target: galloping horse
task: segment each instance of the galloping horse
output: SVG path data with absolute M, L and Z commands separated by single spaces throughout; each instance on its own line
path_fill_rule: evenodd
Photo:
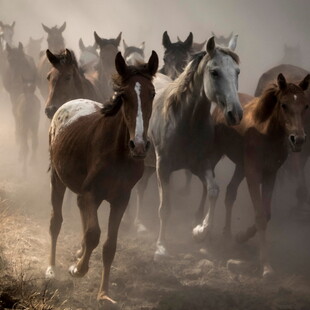
M 31 165 L 35 163 L 38 144 L 38 132 L 40 116 L 40 107 L 41 109 L 40 101 L 35 94 L 36 85 L 36 81 L 32 80 L 27 80 L 23 78 L 23 92 L 19 96 L 17 100 L 16 112 L 17 128 L 17 132 L 18 142 L 20 146 L 20 151 L 19 155 L 23 165 L 23 170 L 24 176 L 27 176 L 28 160 L 29 147 L 28 146 L 28 140 L 31 139 L 32 148 L 32 152 L 30 160 Z
M 118 47 L 120 43 L 122 33 L 120 33 L 116 39 L 108 39 L 100 38 L 95 31 L 94 33 L 95 41 L 100 49 L 100 60 L 98 64 L 98 78 L 101 90 L 104 97 L 107 100 L 113 95 L 112 76 L 116 73 L 114 65 L 113 65 L 115 57 L 118 52 Z
M 79 42 L 80 54 L 79 63 L 84 72 L 87 73 L 95 71 L 95 67 L 98 65 L 99 59 L 99 55 L 97 51 L 97 46 L 96 41 L 93 45 L 85 46 L 82 39 L 80 38 Z
M 142 42 L 140 46 L 138 47 L 132 46 L 128 46 L 125 41 L 124 39 L 123 41 L 124 53 L 124 57 L 127 64 L 130 65 L 136 65 L 144 62 L 144 56 L 145 42 Z
M 24 89 L 24 85 L 23 80 L 32 81 L 36 81 L 37 77 L 37 73 L 35 64 L 32 58 L 24 53 L 24 51 L 22 43 L 19 43 L 18 47 L 12 49 L 8 43 L 6 47 L 7 57 L 7 66 L 5 72 L 3 76 L 3 84 L 5 89 L 9 93 L 12 105 L 12 110 L 15 123 L 15 129 L 17 124 L 16 114 L 17 100 L 19 96 L 23 93 Z
M 231 125 L 237 125 L 242 118 L 242 108 L 239 101 L 237 91 L 239 68 L 239 58 L 233 51 L 236 46 L 237 35 L 230 42 L 229 48 L 215 46 L 214 37 L 210 38 L 207 43 L 207 52 L 202 52 L 194 56 L 193 60 L 189 63 L 181 75 L 165 89 L 157 93 L 154 103 L 152 116 L 150 122 L 149 135 L 155 148 L 156 158 L 156 166 L 160 197 L 159 215 L 160 219 L 160 230 L 154 258 L 156 260 L 167 255 L 165 240 L 167 221 L 170 213 L 169 192 L 169 177 L 174 170 L 187 169 L 199 177 L 203 185 L 203 196 L 197 213 L 202 218 L 204 203 L 209 189 L 209 198 L 211 203 L 210 210 L 213 211 L 214 198 L 217 194 L 218 188 L 214 181 L 209 157 L 213 148 L 214 129 L 210 114 L 211 102 L 215 102 L 224 111 L 227 122 Z
M 103 248 L 103 272 L 101 284 L 97 299 L 102 302 L 115 303 L 109 296 L 109 282 L 110 268 L 115 255 L 117 240 L 118 229 L 130 196 L 131 189 L 143 174 L 144 166 L 144 158 L 150 143 L 147 139 L 147 132 L 155 91 L 151 81 L 158 68 L 158 55 L 153 51 L 148 63 L 137 66 L 127 66 L 120 52 L 116 55 L 115 64 L 118 75 L 114 80 L 114 86 L 115 94 L 111 103 L 104 106 L 94 101 L 79 99 L 64 104 L 56 113 L 52 121 L 50 131 L 51 177 L 51 192 L 53 210 L 50 225 L 50 230 L 52 243 L 51 248 L 50 264 L 46 273 L 46 277 L 54 277 L 56 244 L 62 221 L 62 206 L 65 189 L 69 188 L 78 194 L 78 205 L 81 215 L 84 235 L 82 242 L 82 247 L 78 254 L 80 258 L 76 264 L 70 267 L 69 272 L 74 277 L 82 277 L 88 272 L 90 255 L 99 242 L 100 230 L 97 214 L 97 210 L 103 199 L 110 203 L 110 212 L 107 238 Z
M 49 88 L 49 94 L 46 102 L 45 113 L 50 120 L 61 105 L 62 106 L 67 101 L 80 98 L 89 99 L 101 102 L 103 102 L 103 98 L 100 93 L 99 86 L 95 81 L 86 78 L 78 66 L 74 53 L 67 49 L 58 54 L 54 54 L 48 50 L 46 52 L 47 57 L 52 66 L 50 71 L 47 76 Z
M 14 33 L 15 21 L 10 25 L 8 24 L 4 24 L 4 23 L 0 21 L 0 35 L 1 41 L 4 41 L 4 44 L 9 44 L 12 48 L 13 46 L 13 37 Z
M 288 83 L 283 75 L 279 74 L 277 80 L 277 84 L 264 91 L 261 97 L 255 98 L 244 106 L 244 116 L 239 126 L 229 127 L 220 110 L 216 109 L 213 116 L 215 124 L 215 139 L 214 166 L 225 153 L 236 165 L 232 179 L 227 188 L 225 200 L 226 210 L 226 218 L 224 232 L 227 236 L 231 236 L 231 218 L 233 204 L 236 198 L 238 188 L 242 180 L 246 178 L 255 214 L 255 224 L 245 231 L 237 235 L 237 242 L 245 242 L 258 232 L 260 248 L 260 261 L 263 268 L 263 276 L 267 277 L 273 274 L 273 270 L 269 262 L 266 246 L 266 234 L 267 224 L 271 217 L 271 200 L 277 172 L 288 156 L 289 148 L 294 152 L 300 152 L 306 137 L 303 126 L 303 119 L 307 108 L 309 107 L 305 93 L 310 81 L 310 75 L 307 75 L 299 85 Z M 203 222 L 198 233 L 203 235 L 207 228 Z
M 193 41 L 193 36 L 191 32 L 187 38 L 184 42 L 180 41 L 172 43 L 168 34 L 166 30 L 163 34 L 162 43 L 165 49 L 164 56 L 164 66 L 158 71 L 161 73 L 168 76 L 173 80 L 177 78 L 187 65 L 190 58 Z
M 297 188 L 296 190 L 297 206 L 295 211 L 302 208 L 306 204 L 310 205 L 310 196 L 306 180 L 305 172 L 305 168 L 307 161 L 310 156 L 310 144 L 307 140 L 300 153 L 295 153 L 291 154 L 288 160 L 285 165 L 289 173 L 292 167 L 294 169 L 294 173 L 297 177 Z M 272 68 L 265 72 L 260 78 L 255 92 L 255 96 L 260 96 L 267 87 L 271 85 L 276 78 L 278 74 L 282 72 L 286 76 L 289 81 L 297 83 L 301 81 L 305 75 L 307 75 L 309 72 L 299 67 L 287 64 L 283 64 Z M 306 133 L 310 133 L 310 116 L 308 112 L 305 117 L 304 127 Z M 310 104 L 310 89 L 307 89 L 305 93 L 308 101 Z
M 65 43 L 62 34 L 66 27 L 66 21 L 61 27 L 54 26 L 50 28 L 42 24 L 43 30 L 48 33 L 47 41 L 48 45 L 48 49 L 54 53 L 58 53 L 65 49 Z M 38 64 L 38 87 L 43 98 L 46 100 L 48 95 L 48 85 L 46 77 L 51 68 L 51 64 L 49 62 L 45 52 L 41 57 Z

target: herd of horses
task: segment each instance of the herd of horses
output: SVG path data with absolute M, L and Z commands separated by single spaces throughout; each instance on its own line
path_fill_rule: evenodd
M 62 222 L 62 205 L 66 188 L 75 193 L 82 220 L 83 236 L 80 249 L 77 253 L 78 262 L 70 267 L 69 272 L 73 277 L 82 277 L 88 272 L 90 255 L 99 242 L 100 232 L 97 211 L 103 199 L 110 203 L 110 210 L 107 238 L 103 246 L 103 274 L 97 301 L 110 304 L 116 303 L 109 295 L 109 274 L 116 250 L 118 230 L 132 190 L 136 184 L 138 199 L 136 223 L 140 230 L 144 230 L 139 211 L 150 174 L 156 172 L 160 199 L 159 212 L 160 227 L 154 258 L 157 262 L 167 257 L 166 231 L 171 210 L 169 184 L 171 172 L 185 168 L 188 183 L 192 174 L 197 176 L 203 185 L 202 196 L 195 215 L 194 239 L 202 240 L 212 233 L 214 214 L 219 191 L 214 172 L 216 166 L 224 154 L 236 165 L 233 175 L 227 188 L 225 200 L 226 214 L 224 237 L 231 238 L 232 209 L 241 180 L 246 179 L 255 214 L 253 225 L 236 236 L 236 242 L 245 242 L 257 233 L 259 240 L 262 275 L 269 278 L 274 272 L 269 261 L 266 243 L 266 229 L 271 216 L 271 199 L 278 170 L 289 157 L 294 171 L 299 180 L 297 193 L 298 205 L 309 202 L 304 170 L 310 151 L 309 143 L 305 143 L 310 120 L 307 111 L 310 101 L 308 86 L 310 81 L 309 73 L 301 68 L 285 64 L 272 68 L 261 76 L 254 96 L 238 93 L 239 57 L 235 52 L 238 36 L 232 33 L 228 38 L 213 36 L 203 43 L 193 43 L 193 33 L 189 34 L 185 41 L 172 42 L 167 32 L 163 33 L 162 42 L 164 49 L 163 67 L 158 71 L 159 59 L 154 50 L 148 61 L 144 60 L 144 41 L 139 47 L 128 46 L 123 39 L 124 54 L 119 53 L 122 32 L 114 39 L 103 39 L 94 31 L 94 45 L 85 46 L 81 38 L 79 44 L 81 57 L 77 60 L 73 51 L 66 48 L 63 34 L 67 25 L 51 27 L 41 24 L 47 35 L 48 49 L 44 52 L 35 51 L 38 56 L 35 60 L 26 54 L 21 43 L 15 48 L 12 39 L 15 23 L 8 25 L 0 23 L 1 31 L 0 61 L 3 86 L 10 96 L 15 123 L 16 139 L 21 148 L 25 172 L 27 168 L 28 133 L 31 133 L 34 157 L 38 142 L 37 134 L 40 111 L 40 102 L 35 91 L 37 86 L 45 103 L 45 114 L 51 120 L 49 136 L 52 214 L 50 222 L 51 246 L 50 263 L 45 275 L 49 278 L 55 278 L 56 245 Z M 208 196 L 209 208 L 205 213 L 205 203 Z M 31 40 L 32 44 L 37 44 L 40 40 Z

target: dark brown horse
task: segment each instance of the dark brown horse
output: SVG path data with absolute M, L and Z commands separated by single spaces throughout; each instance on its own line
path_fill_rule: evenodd
M 310 205 L 310 196 L 307 184 L 305 172 L 305 167 L 309 157 L 310 157 L 310 144 L 308 138 L 300 153 L 295 153 L 291 154 L 283 168 L 288 172 L 294 171 L 293 175 L 297 178 L 297 188 L 296 193 L 297 203 L 296 207 L 293 212 L 300 210 L 306 205 Z M 278 74 L 282 72 L 286 76 L 288 80 L 295 83 L 299 83 L 309 72 L 299 67 L 293 65 L 283 64 L 272 68 L 267 71 L 260 77 L 255 93 L 256 96 L 260 96 L 264 90 L 272 84 L 275 80 Z M 310 113 L 306 113 L 304 126 L 306 134 L 309 134 L 310 130 Z M 310 88 L 306 92 L 307 100 L 310 105 Z
M 7 59 L 7 66 L 5 70 L 5 74 L 3 76 L 3 84 L 5 89 L 9 93 L 12 105 L 12 110 L 14 118 L 15 124 L 15 129 L 17 124 L 16 113 L 17 101 L 19 96 L 23 93 L 24 89 L 24 85 L 23 80 L 32 81 L 36 81 L 37 77 L 37 73 L 35 64 L 32 58 L 24 53 L 23 45 L 19 42 L 19 46 L 15 48 L 11 48 L 7 43 L 6 49 Z
M 36 86 L 36 80 L 27 80 L 23 78 L 23 91 L 20 95 L 17 100 L 16 112 L 17 128 L 17 133 L 18 143 L 20 147 L 20 151 L 19 155 L 22 162 L 24 176 L 27 176 L 29 147 L 28 144 L 31 139 L 31 148 L 32 152 L 30 160 L 30 164 L 34 164 L 36 160 L 36 155 L 38 144 L 38 132 L 40 117 L 40 101 L 35 94 Z
M 192 49 L 193 39 L 193 35 L 191 32 L 187 38 L 184 42 L 180 41 L 180 40 L 174 43 L 172 43 L 168 34 L 167 31 L 164 31 L 162 39 L 162 43 L 165 49 L 164 56 L 164 66 L 158 71 L 161 73 L 168 76 L 173 80 L 177 78 L 183 71 L 186 66 L 189 62 Z
M 118 48 L 120 43 L 122 33 L 120 33 L 116 39 L 106 39 L 99 37 L 95 31 L 94 33 L 95 41 L 100 49 L 100 59 L 98 65 L 98 78 L 100 85 L 101 90 L 104 97 L 107 101 L 113 94 L 113 89 L 112 76 L 116 73 L 114 65 L 113 66 L 115 57 L 118 52 Z
M 50 28 L 42 24 L 44 31 L 47 32 L 48 36 L 47 38 L 48 48 L 52 53 L 60 53 L 60 51 L 65 49 L 65 44 L 64 39 L 62 34 L 66 27 L 66 21 L 61 27 L 54 26 Z M 48 95 L 48 85 L 46 77 L 51 68 L 51 65 L 47 58 L 45 52 L 40 58 L 38 65 L 38 87 L 43 98 L 46 100 Z
M 213 117 L 215 124 L 215 143 L 214 166 L 224 154 L 236 164 L 235 170 L 231 181 L 228 186 L 225 199 L 226 211 L 226 219 L 224 231 L 226 235 L 231 236 L 231 221 L 232 207 L 236 197 L 238 188 L 242 180 L 246 178 L 255 214 L 255 224 L 245 231 L 237 235 L 237 242 L 245 242 L 258 232 L 260 248 L 260 259 L 264 277 L 269 276 L 274 272 L 270 264 L 266 247 L 266 233 L 267 225 L 271 217 L 271 200 L 275 181 L 278 170 L 287 158 L 289 150 L 300 152 L 305 140 L 305 134 L 303 126 L 303 120 L 308 104 L 305 93 L 310 81 L 310 75 L 307 75 L 299 85 L 288 83 L 282 74 L 280 74 L 275 85 L 266 90 L 261 97 L 254 99 L 244 106 L 244 116 L 240 124 L 234 127 L 228 126 L 223 115 L 217 108 L 214 112 Z M 205 223 L 203 223 L 200 232 L 204 232 Z
M 54 54 L 48 50 L 46 52 L 47 57 L 52 66 L 50 71 L 47 76 L 49 88 L 49 94 L 46 103 L 45 112 L 47 117 L 51 119 L 59 107 L 63 105 L 67 101 L 80 98 L 89 99 L 101 102 L 104 102 L 100 92 L 98 83 L 94 80 L 88 80 L 78 66 L 74 53 L 67 49 L 58 54 Z
M 81 215 L 83 228 L 83 234 L 82 247 L 78 254 L 79 261 L 68 270 L 73 277 L 82 277 L 87 273 L 89 266 L 89 261 L 92 251 L 99 244 L 100 230 L 97 214 L 97 210 L 102 201 L 106 199 L 110 204 L 110 211 L 107 238 L 103 248 L 103 274 L 100 288 L 97 299 L 102 302 L 115 303 L 109 296 L 109 280 L 110 270 L 116 249 L 118 229 L 129 199 L 132 188 L 143 174 L 144 166 L 144 158 L 150 143 L 147 139 L 147 131 L 152 109 L 152 105 L 155 94 L 152 78 L 156 73 L 158 65 L 158 55 L 153 51 L 148 63 L 138 66 L 127 66 L 121 54 L 117 54 L 115 64 L 118 75 L 114 80 L 114 86 L 115 94 L 112 102 L 104 106 L 91 100 L 79 99 L 66 103 L 56 113 L 51 124 L 50 133 L 51 179 L 51 196 L 53 210 L 50 225 L 52 244 L 51 248 L 50 265 L 46 273 L 49 278 L 54 276 L 56 244 L 62 221 L 62 204 L 65 191 L 67 187 L 79 195 L 77 200 Z

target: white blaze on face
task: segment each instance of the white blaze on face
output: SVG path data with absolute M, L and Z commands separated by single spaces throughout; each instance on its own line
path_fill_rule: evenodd
M 135 89 L 137 96 L 137 101 L 138 105 L 137 112 L 136 121 L 135 136 L 135 140 L 138 142 L 143 142 L 143 130 L 144 132 L 143 123 L 143 117 L 141 103 L 141 99 L 140 95 L 141 91 L 141 84 L 138 82 L 136 82 Z

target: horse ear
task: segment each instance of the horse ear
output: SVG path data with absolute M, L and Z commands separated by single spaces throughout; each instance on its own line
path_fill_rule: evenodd
M 46 55 L 48 59 L 53 66 L 55 66 L 59 65 L 60 61 L 58 57 L 56 57 L 52 52 L 51 53 L 49 49 L 46 50 Z
M 230 42 L 229 40 L 228 48 L 232 50 L 233 51 L 234 51 L 237 45 L 237 43 L 238 35 L 233 35 L 235 36 L 231 37 Z
M 23 45 L 20 41 L 18 47 L 19 51 L 23 51 Z
M 14 21 L 11 26 L 12 29 L 15 25 L 15 21 Z
M 119 75 L 123 77 L 126 76 L 127 70 L 127 66 L 125 61 L 121 53 L 122 52 L 118 52 L 115 59 L 115 66 L 117 71 Z
M 208 41 L 206 47 L 207 53 L 211 56 L 209 57 L 213 57 L 215 50 L 215 38 L 213 35 Z
M 233 37 L 233 33 L 232 31 L 228 37 L 227 38 L 227 42 L 229 40 L 230 41 Z
M 102 40 L 98 35 L 96 32 L 97 31 L 94 31 L 94 35 L 95 41 L 98 46 L 101 46 Z
M 188 49 L 190 49 L 192 47 L 193 41 L 193 35 L 191 31 L 189 35 L 187 38 L 183 43 L 183 47 L 184 46 Z
M 42 26 L 45 32 L 50 33 L 50 28 L 49 28 L 42 23 Z
M 119 46 L 122 34 L 122 32 L 120 32 L 118 36 L 115 40 L 116 46 Z
M 60 32 L 63 32 L 66 28 L 66 22 L 63 23 L 63 24 L 59 29 Z
M 145 46 L 145 42 L 143 41 L 140 46 L 139 48 L 144 52 Z
M 171 46 L 171 41 L 169 36 L 166 30 L 163 35 L 162 42 L 162 43 L 166 50 L 167 49 Z
M 182 42 L 179 36 L 177 36 L 177 38 L 178 42 Z
M 285 78 L 283 74 L 281 73 L 280 73 L 277 78 L 277 80 L 278 86 L 280 90 L 283 90 L 287 88 L 287 83 Z
M 81 51 L 84 51 L 85 50 L 85 46 L 82 40 L 82 38 L 80 38 L 79 41 L 79 47 Z
M 299 87 L 304 91 L 307 90 L 310 82 L 310 74 L 306 74 L 308 75 L 299 83 Z
M 123 40 L 123 45 L 125 51 L 128 47 L 124 39 Z
M 148 68 L 149 72 L 153 77 L 157 71 L 158 67 L 159 61 L 157 53 L 153 50 L 148 62 Z
M 65 53 L 66 61 L 67 64 L 71 64 L 73 61 L 72 53 L 69 51 L 71 50 L 65 49 Z

